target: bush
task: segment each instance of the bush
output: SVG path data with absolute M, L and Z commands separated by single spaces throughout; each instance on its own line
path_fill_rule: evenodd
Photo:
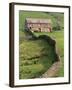
M 24 65 L 29 65 L 30 64 L 28 60 L 25 60 L 24 63 Z
M 57 31 L 55 30 L 61 30 L 61 27 L 59 26 L 54 26 L 56 27 L 53 27 L 53 30 Z
M 34 64 L 37 64 L 39 60 L 37 59 L 35 59 L 34 62 Z

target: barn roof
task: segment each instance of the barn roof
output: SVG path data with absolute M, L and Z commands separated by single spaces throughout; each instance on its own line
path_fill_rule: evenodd
M 41 18 L 43 19 L 39 18 L 26 18 L 27 23 L 51 23 L 51 19 L 45 19 Z

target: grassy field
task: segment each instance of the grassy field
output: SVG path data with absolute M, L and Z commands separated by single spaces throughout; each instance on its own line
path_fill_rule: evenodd
M 58 76 L 64 76 L 64 34 L 63 30 L 61 31 L 55 31 L 51 33 L 44 33 L 46 32 L 40 33 L 33 33 L 37 36 L 41 35 L 45 35 L 44 34 L 49 36 L 53 38 L 55 41 L 56 39 L 56 45 L 58 53 L 61 58 L 62 65 L 60 71 L 58 72 Z
M 27 40 L 24 40 L 24 42 L 20 44 L 20 77 L 21 79 L 24 78 L 22 79 L 27 78 L 35 78 L 41 76 L 44 72 L 48 70 L 48 69 L 52 64 L 55 60 L 55 54 L 54 56 L 55 52 L 54 52 L 52 47 L 48 45 L 48 43 L 42 40 L 29 40 L 31 41 Z
M 55 13 L 50 13 L 36 12 L 32 12 L 20 11 L 19 16 L 19 78 L 22 79 L 37 78 L 41 76 L 53 63 L 55 59 L 55 52 L 54 52 L 52 47 L 49 45 L 48 44 L 48 43 L 42 40 L 26 40 L 25 31 L 24 26 L 25 18 L 29 17 L 32 18 L 50 18 L 52 21 L 52 27 L 57 26 L 57 18 L 55 17 L 59 16 L 61 18 L 60 21 L 60 26 L 63 27 L 63 14 L 56 13 L 54 14 Z M 44 33 L 46 32 L 41 33 L 37 32 L 39 33 L 33 33 L 37 36 L 42 35 L 47 35 L 51 37 L 56 40 L 57 50 L 58 48 L 58 54 L 60 55 L 61 59 L 62 65 L 59 71 L 57 76 L 62 77 L 64 76 L 64 38 L 63 40 L 64 36 L 64 33 L 62 29 L 59 31 L 54 31 L 51 33 Z

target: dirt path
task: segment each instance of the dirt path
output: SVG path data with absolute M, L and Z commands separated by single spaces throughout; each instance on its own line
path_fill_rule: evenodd
M 59 61 L 55 62 L 44 74 L 40 77 L 44 78 L 53 77 L 57 76 L 57 74 L 61 66 L 61 61 Z

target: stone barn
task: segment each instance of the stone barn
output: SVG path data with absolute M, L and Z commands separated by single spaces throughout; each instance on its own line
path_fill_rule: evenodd
M 27 30 L 31 30 L 33 32 L 51 32 L 52 31 L 51 20 L 52 19 L 46 19 L 34 18 L 26 18 L 25 23 L 25 29 Z

